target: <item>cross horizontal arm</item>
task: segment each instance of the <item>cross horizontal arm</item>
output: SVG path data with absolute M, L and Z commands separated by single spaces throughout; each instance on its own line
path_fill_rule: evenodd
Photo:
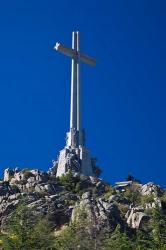
M 84 54 L 80 54 L 80 58 L 79 56 L 81 62 L 82 61 L 84 63 L 88 64 L 92 66 L 95 66 L 96 64 L 96 60 L 95 59 L 88 56 Z
M 54 48 L 55 49 L 65 55 L 73 58 L 75 55 L 75 51 L 74 50 L 63 46 L 59 43 L 57 42 Z
M 77 51 L 76 51 L 73 49 L 72 49 L 65 47 L 59 43 L 57 42 L 54 48 L 55 49 L 65 55 L 70 57 L 75 58 L 77 57 L 78 59 L 79 60 L 84 63 L 87 64 L 92 65 L 90 66 L 95 66 L 96 64 L 96 60 L 94 58 L 90 57 L 87 55 L 81 53 L 77 53 Z

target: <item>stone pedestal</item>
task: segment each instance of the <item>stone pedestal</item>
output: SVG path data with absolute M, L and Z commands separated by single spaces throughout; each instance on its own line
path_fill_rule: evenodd
M 67 171 L 67 150 L 65 147 L 62 151 L 61 149 L 59 156 L 58 161 L 57 171 L 56 176 L 61 176 L 61 175 L 66 173 Z
M 60 176 L 69 172 L 70 171 L 74 172 L 72 173 L 77 173 L 82 174 L 86 176 L 93 176 L 93 164 L 92 159 L 89 152 L 86 148 L 81 146 L 73 148 L 71 147 L 67 147 L 67 146 L 62 150 L 61 150 L 58 158 L 57 171 L 56 176 Z
M 80 152 L 81 168 L 81 173 L 86 176 L 92 176 L 94 175 L 93 170 L 92 161 L 89 150 L 84 147 L 80 147 Z

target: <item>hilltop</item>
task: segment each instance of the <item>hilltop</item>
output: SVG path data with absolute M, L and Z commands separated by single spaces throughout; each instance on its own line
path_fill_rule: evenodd
M 88 177 L 73 174 L 72 172 L 57 178 L 53 171 L 43 172 L 43 171 L 28 169 L 18 169 L 13 170 L 8 168 L 4 172 L 4 177 L 0 184 L 0 223 L 2 242 L 6 242 L 5 236 L 10 234 L 11 217 L 18 215 L 19 208 L 22 206 L 31 211 L 31 216 L 45 218 L 51 225 L 51 234 L 53 234 L 56 242 L 53 248 L 39 248 L 30 248 L 32 249 L 131 249 L 166 249 L 165 239 L 166 235 L 165 229 L 166 223 L 166 192 L 159 186 L 151 182 L 146 184 L 142 184 L 133 178 L 130 181 L 118 183 L 116 186 L 112 186 L 101 179 L 96 177 Z M 12 248 L 3 249 L 28 249 L 28 247 Z M 19 225 L 19 218 L 14 223 Z M 66 244 L 65 237 L 69 237 Z M 73 237 L 76 242 L 73 246 Z M 24 215 L 24 208 L 21 213 Z M 125 247 L 120 248 L 121 244 Z M 59 244 L 57 248 L 56 244 Z

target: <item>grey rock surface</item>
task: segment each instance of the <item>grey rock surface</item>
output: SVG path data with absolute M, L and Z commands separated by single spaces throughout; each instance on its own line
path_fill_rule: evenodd
M 154 198 L 140 206 L 132 204 L 131 200 L 123 195 L 123 193 L 117 192 L 113 195 L 109 190 L 109 185 L 100 179 L 92 176 L 87 177 L 78 175 L 73 178 L 79 179 L 78 191 L 72 190 L 68 187 L 59 183 L 57 178 L 55 178 L 55 173 L 52 171 L 45 173 L 39 170 L 23 169 L 24 170 L 17 169 L 13 170 L 8 168 L 4 172 L 4 181 L 0 181 L 0 228 L 4 229 L 7 222 L 11 215 L 22 199 L 26 199 L 27 206 L 34 208 L 35 213 L 41 214 L 43 216 L 47 215 L 53 223 L 56 228 L 60 227 L 65 224 L 78 219 L 81 211 L 85 211 L 89 219 L 97 230 L 104 227 L 104 230 L 109 231 L 114 230 L 118 224 L 125 226 L 125 222 L 130 227 L 136 229 L 142 227 L 143 223 L 149 220 L 149 216 L 147 216 L 147 211 L 157 206 L 162 209 L 161 201 L 160 198 L 161 188 L 153 183 L 148 183 L 142 186 L 138 189 L 143 198 L 147 196 Z M 123 214 L 120 210 L 128 211 Z M 110 193 L 110 195 L 105 196 L 106 192 Z
M 89 193 L 91 192 L 85 192 L 82 196 L 80 201 L 76 203 L 76 204 L 73 209 L 72 214 L 71 220 L 74 221 L 79 219 L 79 216 L 82 211 L 86 213 L 90 221 L 92 221 L 98 229 L 103 228 L 107 231 L 109 231 L 115 229 L 115 228 L 118 223 L 122 223 L 121 217 L 120 216 L 120 212 L 117 206 L 117 205 L 114 204 L 104 200 L 103 198 L 96 199 Z
M 138 207 L 134 207 L 128 210 L 128 212 L 126 214 L 127 224 L 131 227 L 135 229 L 136 229 L 140 228 L 144 221 L 146 222 L 149 218 L 150 217 L 145 214 L 147 213 L 144 213 L 144 208 L 140 206 Z
M 142 185 L 141 190 L 141 194 L 144 195 L 155 195 L 157 196 L 161 191 L 161 187 L 160 189 L 159 185 L 154 184 L 153 182 L 150 182 L 144 185 Z

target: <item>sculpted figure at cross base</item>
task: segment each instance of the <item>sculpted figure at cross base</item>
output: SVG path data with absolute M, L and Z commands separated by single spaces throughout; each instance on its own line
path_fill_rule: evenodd
M 57 170 L 56 176 L 60 176 L 66 173 L 70 170 L 77 172 L 81 174 L 89 176 L 92 175 L 96 175 L 96 172 L 93 161 L 88 150 L 85 146 L 85 134 L 82 128 L 81 115 L 81 95 L 80 72 L 80 62 L 94 66 L 96 65 L 96 60 L 80 52 L 80 41 L 79 32 L 72 32 L 72 48 L 68 48 L 64 46 L 59 43 L 56 43 L 55 49 L 59 52 L 71 58 L 72 63 L 71 64 L 71 90 L 70 113 L 70 130 L 67 134 L 66 139 L 66 145 L 64 149 L 60 151 L 60 152 L 56 166 Z
M 66 157 L 67 159 L 66 164 L 67 162 L 67 172 L 70 170 L 74 172 L 80 173 L 81 171 L 80 166 L 79 159 L 75 153 L 71 151 L 69 151 Z

